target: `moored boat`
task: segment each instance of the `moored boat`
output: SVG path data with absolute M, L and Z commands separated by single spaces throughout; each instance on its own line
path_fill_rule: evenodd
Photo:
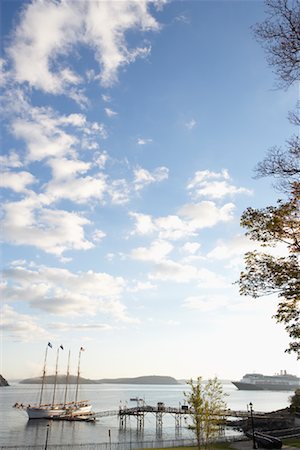
M 70 415 L 73 417 L 85 415 L 91 413 L 92 406 L 88 402 L 84 401 L 80 401 L 75 404 L 74 402 L 70 402 L 67 404 L 59 404 L 51 405 L 53 404 L 37 405 L 28 405 L 22 408 L 26 410 L 29 419 L 42 419 L 63 418 Z
M 43 371 L 40 395 L 40 399 L 38 404 L 22 404 L 16 403 L 14 407 L 25 410 L 27 413 L 29 419 L 66 419 L 67 417 L 71 417 L 75 420 L 80 417 L 91 414 L 92 407 L 89 401 L 85 400 L 78 400 L 78 392 L 80 376 L 80 368 L 81 352 L 85 350 L 81 347 L 79 351 L 77 376 L 75 400 L 67 402 L 70 360 L 70 351 L 68 358 L 68 364 L 65 389 L 64 402 L 58 403 L 55 402 L 58 368 L 59 350 L 63 348 L 62 344 L 57 350 L 56 366 L 54 382 L 52 403 L 46 404 L 42 402 L 43 400 L 44 389 L 46 377 L 46 369 L 48 350 L 53 345 L 49 342 L 46 348 Z

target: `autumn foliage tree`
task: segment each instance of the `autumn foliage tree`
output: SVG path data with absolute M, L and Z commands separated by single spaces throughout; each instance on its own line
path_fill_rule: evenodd
M 291 339 L 287 352 L 295 352 L 300 359 L 300 265 L 299 261 L 300 249 L 300 216 L 299 212 L 300 198 L 296 193 L 289 201 L 285 202 L 279 200 L 277 206 L 272 206 L 261 209 L 248 208 L 242 215 L 241 223 L 247 230 L 246 235 L 263 246 L 274 246 L 279 243 L 285 244 L 288 255 L 279 257 L 266 253 L 256 251 L 245 253 L 245 270 L 241 273 L 239 282 L 241 294 L 250 295 L 255 298 L 276 293 L 279 299 L 277 311 L 275 317 L 278 322 L 283 323 Z
M 279 300 L 277 311 L 275 317 L 278 322 L 283 323 L 291 339 L 287 352 L 295 352 L 300 360 L 300 143 L 299 134 L 296 134 L 287 141 L 286 148 L 276 147 L 271 148 L 264 159 L 256 167 L 256 177 L 272 176 L 275 181 L 275 186 L 284 195 L 284 199 L 279 199 L 276 206 L 270 206 L 260 209 L 248 208 L 241 217 L 241 224 L 246 230 L 246 235 L 252 240 L 266 248 L 275 247 L 282 243 L 285 248 L 285 255 L 277 256 L 267 251 L 256 251 L 245 253 L 245 270 L 241 273 L 239 282 L 241 295 L 251 295 L 255 298 L 276 293 Z M 267 53 L 268 61 L 275 71 L 283 87 L 287 87 L 300 80 L 300 0 L 266 0 L 267 12 L 267 19 L 254 27 L 255 36 L 261 42 Z M 300 119 L 298 112 L 291 112 L 288 119 L 297 127 L 299 133 Z

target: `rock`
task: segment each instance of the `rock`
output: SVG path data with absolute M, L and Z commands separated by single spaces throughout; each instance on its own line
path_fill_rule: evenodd
M 0 387 L 2 387 L 9 386 L 8 382 L 4 379 L 2 375 L 0 375 Z

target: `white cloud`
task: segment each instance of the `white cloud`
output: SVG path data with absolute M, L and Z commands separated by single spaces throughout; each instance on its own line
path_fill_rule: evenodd
M 20 83 L 27 82 L 34 87 L 50 93 L 58 94 L 71 89 L 76 93 L 75 87 L 81 84 L 84 80 L 68 66 L 67 57 L 78 44 L 85 44 L 94 50 L 95 57 L 101 69 L 100 76 L 101 83 L 105 86 L 109 86 L 117 81 L 117 75 L 119 68 L 132 62 L 138 57 L 146 56 L 151 50 L 145 46 L 130 49 L 127 45 L 125 35 L 129 30 L 154 31 L 159 29 L 159 25 L 148 10 L 148 0 L 142 0 L 135 2 L 128 1 L 114 2 L 98 1 L 76 2 L 69 0 L 62 2 L 35 1 L 25 6 L 20 17 L 20 22 L 16 28 L 8 53 L 13 63 L 15 80 Z M 52 69 L 55 61 L 57 70 Z
M 220 172 L 213 172 L 208 170 L 196 171 L 194 176 L 187 186 L 188 189 L 192 189 L 202 182 L 208 179 L 222 179 L 229 180 L 230 178 L 228 171 L 224 169 Z
M 197 242 L 188 242 L 183 245 L 182 249 L 189 254 L 190 254 L 194 255 L 200 248 L 201 246 L 202 245 Z
M 183 307 L 193 310 L 198 310 L 202 312 L 214 311 L 228 306 L 230 300 L 226 296 L 220 295 L 211 294 L 207 295 L 191 296 L 186 298 L 183 303 Z
M 188 222 L 183 220 L 176 215 L 168 215 L 168 216 L 156 218 L 154 222 L 156 227 L 158 231 L 158 234 L 161 239 L 168 239 L 175 240 L 185 238 L 185 237 L 195 235 L 194 230 L 191 229 Z
M 204 289 L 217 289 L 224 290 L 230 287 L 232 282 L 236 280 L 235 279 L 231 280 L 217 272 L 212 271 L 203 267 L 199 270 L 198 276 L 199 274 L 198 286 L 199 288 Z
M 54 157 L 76 156 L 76 149 L 82 147 L 90 146 L 97 141 L 100 136 L 103 140 L 107 135 L 103 124 L 95 122 L 89 123 L 83 114 L 60 115 L 51 108 L 33 107 L 25 98 L 16 99 L 12 106 L 7 98 L 4 100 L 9 104 L 5 107 L 5 111 L 9 114 L 13 113 L 13 118 L 10 126 L 12 134 L 17 138 L 22 140 L 26 143 L 27 157 L 28 161 L 40 161 L 45 158 Z M 14 107 L 16 110 L 9 110 Z
M 208 258 L 219 260 L 230 259 L 234 257 L 244 255 L 248 251 L 253 251 L 258 246 L 244 235 L 238 235 L 233 238 L 227 241 L 222 240 L 218 241 L 214 249 L 210 251 L 207 255 Z
M 154 141 L 153 140 L 149 138 L 148 139 L 142 138 L 138 138 L 137 140 L 137 144 L 140 145 L 145 145 L 150 143 Z
M 106 235 L 107 234 L 102 231 L 103 230 L 96 229 L 93 234 L 93 241 L 98 243 L 98 242 L 102 241 L 102 240 Z
M 10 77 L 9 73 L 7 69 L 7 61 L 6 61 L 2 58 L 0 58 L 0 86 L 3 87 L 10 81 Z
M 72 330 L 80 331 L 84 331 L 86 332 L 94 330 L 101 331 L 109 331 L 114 329 L 115 328 L 111 325 L 104 323 L 95 323 L 91 322 L 85 323 L 72 323 L 58 322 L 54 322 L 49 325 L 49 328 L 60 331 L 74 331 Z
M 191 130 L 196 127 L 197 123 L 195 119 L 191 119 L 191 120 L 185 123 L 185 127 L 189 130 Z
M 12 168 L 19 168 L 23 165 L 17 152 L 13 151 L 8 154 L 4 155 L 0 155 L 0 166 L 3 168 L 1 169 Z
M 82 127 L 86 125 L 86 117 L 82 114 L 81 114 L 74 113 L 67 116 L 62 116 L 59 120 L 60 123 L 68 125 L 72 125 L 76 127 Z
M 76 40 L 77 29 L 82 25 L 82 18 L 79 14 L 78 8 L 72 6 L 72 2 L 57 3 L 41 1 L 34 1 L 26 6 L 23 10 L 20 23 L 16 28 L 13 42 L 9 50 L 9 54 L 14 63 L 14 73 L 15 77 L 18 82 L 23 82 L 27 81 L 31 86 L 53 93 L 61 93 L 68 83 L 79 83 L 78 77 L 69 70 L 68 74 L 63 71 L 69 68 L 63 67 L 56 73 L 52 72 L 50 68 L 51 64 L 57 55 L 66 54 L 69 50 L 71 42 Z M 73 5 L 80 5 L 81 1 Z
M 218 208 L 214 202 L 210 201 L 202 201 L 202 202 L 194 204 L 193 203 L 184 205 L 179 211 L 179 216 L 183 217 L 187 220 L 190 227 L 193 231 L 199 230 L 200 229 L 213 227 L 215 225 L 220 222 L 225 222 L 229 221 L 233 219 L 233 212 L 236 206 L 232 203 L 228 203 L 219 208 Z
M 134 234 L 145 235 L 153 233 L 156 229 L 155 225 L 151 216 L 140 213 L 135 213 L 131 212 L 129 215 L 135 219 L 135 227 L 133 232 L 131 233 Z
M 133 287 L 129 287 L 128 290 L 130 292 L 138 292 L 148 290 L 152 290 L 157 288 L 158 287 L 154 284 L 148 281 L 144 282 L 139 281 L 135 281 L 135 283 Z
M 77 203 L 86 203 L 88 200 L 93 199 L 103 200 L 104 194 L 107 189 L 106 177 L 102 172 L 92 176 L 86 176 L 76 177 L 66 173 L 69 170 L 67 160 L 58 160 L 54 163 L 60 163 L 60 161 L 64 161 L 64 163 L 61 167 L 63 172 L 65 172 L 65 177 L 61 172 L 58 178 L 54 177 L 45 187 L 45 194 L 51 202 L 62 198 L 70 200 Z M 66 166 L 64 171 L 63 165 Z
M 4 215 L 2 223 L 3 236 L 6 241 L 18 245 L 32 245 L 46 252 L 60 256 L 65 250 L 86 250 L 92 248 L 93 244 L 84 238 L 84 226 L 90 223 L 88 220 L 76 213 L 62 210 L 55 210 L 46 208 L 42 203 L 42 199 L 36 196 L 32 196 L 22 200 L 14 202 L 9 202 L 3 205 L 3 211 Z
M 187 283 L 192 281 L 198 279 L 198 272 L 197 268 L 191 265 L 186 265 L 170 260 L 165 260 L 156 265 L 155 269 L 149 276 L 150 280 L 170 281 L 178 283 Z
M 121 303 L 120 298 L 125 286 L 125 280 L 120 277 L 114 277 L 106 273 L 95 272 L 91 271 L 77 273 L 64 269 L 43 266 L 26 267 L 12 266 L 4 271 L 4 277 L 8 282 L 4 289 L 3 294 L 7 301 L 18 301 L 27 302 L 34 308 L 53 314 L 65 316 L 70 314 L 79 316 L 88 315 L 94 315 L 97 313 L 107 314 L 116 320 L 127 321 L 134 320 L 128 316 L 125 306 Z
M 213 227 L 220 222 L 226 222 L 233 219 L 233 211 L 235 207 L 232 203 L 228 203 L 218 208 L 215 203 L 210 201 L 204 201 L 196 204 L 187 204 L 180 208 L 177 215 L 161 216 L 163 217 L 153 218 L 152 216 L 139 213 L 130 213 L 130 216 L 135 219 L 135 227 L 132 234 L 148 235 L 147 234 L 157 233 L 160 239 L 169 239 L 173 240 L 182 239 L 191 236 L 195 236 L 200 229 Z
M 191 191 L 192 196 L 197 199 L 201 197 L 207 197 L 215 199 L 219 199 L 224 197 L 228 195 L 245 194 L 249 195 L 253 192 L 248 189 L 241 187 L 239 188 L 230 183 L 230 177 L 227 170 L 223 169 L 221 173 L 212 172 L 205 170 L 196 172 L 193 179 L 187 184 L 187 189 Z
M 166 256 L 173 250 L 173 246 L 169 242 L 161 240 L 157 240 L 151 243 L 150 247 L 139 247 L 132 250 L 131 255 L 132 259 L 149 262 L 158 262 L 165 259 Z
M 124 179 L 120 179 L 118 180 L 110 181 L 107 187 L 107 191 L 111 198 L 112 203 L 115 204 L 124 204 L 128 202 L 130 198 L 130 188 L 127 181 Z
M 28 159 L 32 161 L 42 160 L 46 157 L 52 156 L 61 156 L 69 154 L 74 154 L 74 145 L 78 142 L 76 137 L 69 134 L 64 131 L 51 119 L 45 114 L 40 114 L 40 120 L 15 119 L 12 125 L 12 131 L 17 138 L 25 141 L 27 145 L 28 155 Z
M 109 103 L 111 101 L 111 97 L 109 95 L 103 94 L 102 93 L 102 98 L 104 102 Z
M 201 289 L 223 289 L 229 286 L 227 281 L 223 278 L 214 272 L 205 268 L 199 268 L 190 264 L 186 264 L 181 262 L 176 262 L 172 260 L 165 260 L 156 264 L 154 270 L 150 274 L 148 278 L 152 280 L 169 281 L 176 283 L 187 283 L 195 281 Z
M 38 318 L 34 318 L 31 316 L 19 313 L 10 306 L 5 303 L 2 307 L 0 312 L 1 318 L 0 329 L 1 327 L 3 335 L 13 339 L 17 341 L 25 342 L 34 341 L 40 338 L 46 339 L 49 334 L 38 324 Z
M 105 112 L 107 116 L 111 118 L 112 117 L 114 117 L 118 115 L 118 113 L 109 108 L 105 108 Z
M 35 178 L 31 173 L 23 171 L 17 172 L 11 172 L 5 171 L 7 172 L 2 172 L 0 179 L 0 187 L 3 188 L 7 188 L 19 193 L 28 191 L 27 190 L 27 186 L 32 184 L 36 182 Z
M 98 153 L 96 154 L 94 158 L 95 163 L 100 169 L 104 169 L 107 162 L 109 158 L 108 153 L 106 151 L 102 151 L 104 152 Z
M 160 182 L 168 178 L 169 171 L 168 168 L 164 167 L 160 167 L 156 168 L 153 172 L 150 172 L 143 168 L 139 167 L 134 170 L 134 181 L 135 189 L 140 191 L 143 187 L 152 183 Z

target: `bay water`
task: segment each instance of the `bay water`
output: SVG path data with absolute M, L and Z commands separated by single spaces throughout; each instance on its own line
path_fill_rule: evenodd
M 95 423 L 87 422 L 50 421 L 44 420 L 28 420 L 26 412 L 12 407 L 16 403 L 32 404 L 38 402 L 40 389 L 40 385 L 28 385 L 15 383 L 8 387 L 0 388 L 0 446 L 8 446 L 41 445 L 45 443 L 46 429 L 48 423 L 50 423 L 49 434 L 49 444 L 79 444 L 126 441 L 134 442 L 142 440 L 157 440 L 155 415 L 151 413 L 145 414 L 145 422 L 143 434 L 137 430 L 137 420 L 133 417 L 127 420 L 126 430 L 120 430 L 118 416 L 105 417 L 97 419 Z M 95 412 L 113 410 L 118 411 L 120 406 L 134 407 L 137 403 L 129 399 L 136 398 L 143 399 L 146 405 L 156 406 L 157 402 L 164 402 L 165 406 L 178 407 L 185 402 L 184 392 L 188 392 L 189 388 L 187 385 L 142 385 L 108 384 L 93 384 L 80 386 L 80 399 L 91 401 Z M 239 391 L 231 382 L 224 382 L 223 386 L 226 397 L 227 407 L 233 410 L 247 410 L 247 405 L 252 402 L 254 411 L 272 411 L 284 408 L 289 405 L 289 398 L 294 392 L 278 391 Z M 177 437 L 175 427 L 175 418 L 169 414 L 165 414 L 163 418 L 162 439 L 173 439 Z M 181 436 L 189 438 L 193 436 L 187 428 L 186 422 L 182 420 Z M 44 400 L 51 402 L 52 396 L 52 385 L 47 385 Z M 63 398 L 63 387 L 61 384 L 57 397 L 57 401 Z M 70 401 L 75 393 L 70 390 Z

